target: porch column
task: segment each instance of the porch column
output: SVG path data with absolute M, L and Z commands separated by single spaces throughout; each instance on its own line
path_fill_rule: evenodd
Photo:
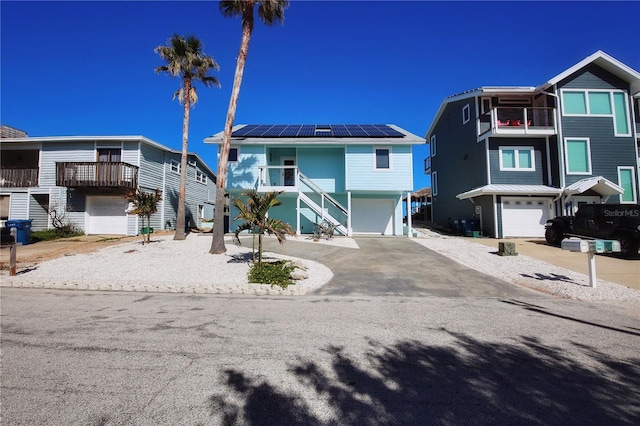
M 352 213 L 351 193 L 349 190 L 347 193 L 347 236 L 351 237 L 352 235 L 352 221 L 351 223 Z
M 411 199 L 411 192 L 407 192 L 407 220 L 408 234 L 408 238 L 412 238 L 412 230 Z
M 301 235 L 300 222 L 300 199 L 299 192 L 296 198 L 296 235 L 299 236 Z

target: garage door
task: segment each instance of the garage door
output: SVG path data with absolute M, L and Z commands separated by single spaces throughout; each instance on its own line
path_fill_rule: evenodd
M 544 226 L 547 220 L 551 218 L 551 199 L 535 198 L 503 198 L 502 203 L 502 221 L 503 237 L 544 237 L 545 230 Z
M 125 211 L 129 203 L 120 197 L 89 197 L 88 203 L 89 223 L 87 234 L 109 234 L 126 235 L 127 225 L 127 216 Z
M 393 234 L 394 201 L 389 199 L 380 200 L 378 199 L 352 199 L 352 228 L 354 233 L 368 234 L 389 235 Z

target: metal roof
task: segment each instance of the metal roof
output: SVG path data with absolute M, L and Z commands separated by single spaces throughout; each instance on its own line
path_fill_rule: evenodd
M 545 195 L 549 196 L 554 195 L 559 195 L 562 193 L 562 189 L 541 185 L 525 185 L 503 184 L 489 184 L 457 195 L 456 198 L 461 199 L 466 199 L 473 198 L 478 196 L 487 195 Z
M 602 195 L 618 195 L 623 193 L 624 189 L 618 185 L 602 176 L 596 176 L 582 179 L 566 187 L 564 192 L 568 195 L 578 194 L 583 193 L 588 190 L 592 190 Z

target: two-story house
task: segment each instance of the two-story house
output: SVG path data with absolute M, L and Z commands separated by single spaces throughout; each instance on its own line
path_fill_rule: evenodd
M 599 51 L 537 87 L 483 87 L 448 97 L 441 105 L 426 134 L 426 141 L 430 146 L 430 155 L 425 161 L 425 172 L 431 174 L 432 190 L 432 221 L 437 225 L 462 229 L 462 220 L 478 224 L 484 235 L 496 237 L 542 237 L 546 220 L 562 214 L 572 214 L 581 203 L 637 203 L 639 198 L 638 187 L 639 154 L 638 145 L 638 95 L 640 91 L 640 73 L 601 51 Z
M 143 136 L 96 136 L 20 137 L 0 138 L 1 167 L 0 172 L 0 220 L 32 219 L 31 230 L 39 230 L 52 228 L 52 211 L 64 216 L 64 221 L 89 234 L 137 235 L 143 225 L 136 215 L 127 214 L 128 203 L 123 197 L 127 190 L 138 188 L 148 191 L 159 189 L 164 196 L 150 225 L 156 229 L 174 228 L 179 194 L 181 151 L 171 149 Z M 186 198 L 187 226 L 199 226 L 202 220 L 212 218 L 215 198 L 215 174 L 197 154 L 190 153 L 188 159 Z
M 424 139 L 393 125 L 238 125 L 233 128 L 226 189 L 231 198 L 238 197 L 243 190 L 254 188 L 260 192 L 273 191 L 285 191 L 279 198 L 284 204 L 270 210 L 270 216 L 291 224 L 298 234 L 312 234 L 316 223 L 326 220 L 337 226 L 336 231 L 343 235 L 359 234 L 403 235 L 402 194 L 413 189 L 412 145 L 424 143 Z M 208 143 L 221 144 L 223 136 L 222 131 L 204 140 Z M 233 219 L 237 213 L 232 208 L 229 215 Z M 231 232 L 238 225 L 231 223 Z

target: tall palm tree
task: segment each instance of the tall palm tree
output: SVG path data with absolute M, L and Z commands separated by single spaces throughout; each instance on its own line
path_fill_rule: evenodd
M 185 210 L 189 123 L 191 106 L 197 102 L 198 98 L 195 86 L 195 81 L 200 81 L 206 86 L 212 86 L 221 87 L 218 79 L 207 74 L 212 70 L 219 71 L 219 66 L 213 58 L 206 55 L 203 50 L 204 46 L 202 42 L 194 36 L 188 36 L 186 39 L 182 36 L 174 34 L 165 46 L 158 46 L 154 50 L 167 64 L 155 68 L 156 73 L 167 72 L 171 77 L 181 77 L 181 87 L 173 94 L 173 100 L 177 97 L 180 103 L 184 105 L 183 114 L 183 129 L 179 197 L 174 240 L 185 240 Z
M 282 23 L 284 19 L 284 12 L 289 4 L 289 0 L 223 0 L 218 4 L 222 15 L 226 17 L 235 17 L 240 16 L 242 20 L 242 31 L 241 42 L 238 54 L 233 86 L 230 98 L 224 130 L 224 134 L 218 161 L 218 174 L 216 184 L 216 208 L 214 214 L 213 238 L 210 253 L 215 254 L 226 253 L 226 248 L 224 242 L 224 197 L 226 184 L 228 159 L 232 131 L 242 79 L 252 32 L 254 27 L 254 6 L 258 5 L 258 15 L 261 21 L 267 25 L 272 25 L 278 22 Z
M 233 198 L 233 205 L 238 209 L 239 213 L 233 220 L 245 220 L 236 230 L 234 236 L 235 241 L 240 243 L 239 234 L 247 229 L 252 232 L 255 240 L 255 233 L 258 233 L 258 265 L 262 266 L 262 255 L 263 237 L 264 233 L 275 236 L 281 245 L 286 241 L 286 235 L 295 235 L 293 228 L 287 223 L 277 219 L 268 218 L 268 213 L 271 208 L 283 204 L 277 197 L 283 193 L 283 191 L 276 191 L 268 192 L 262 195 L 254 189 L 243 191 L 242 195 L 247 197 L 247 203 L 243 202 L 240 198 Z M 255 241 L 253 251 L 255 260 Z

